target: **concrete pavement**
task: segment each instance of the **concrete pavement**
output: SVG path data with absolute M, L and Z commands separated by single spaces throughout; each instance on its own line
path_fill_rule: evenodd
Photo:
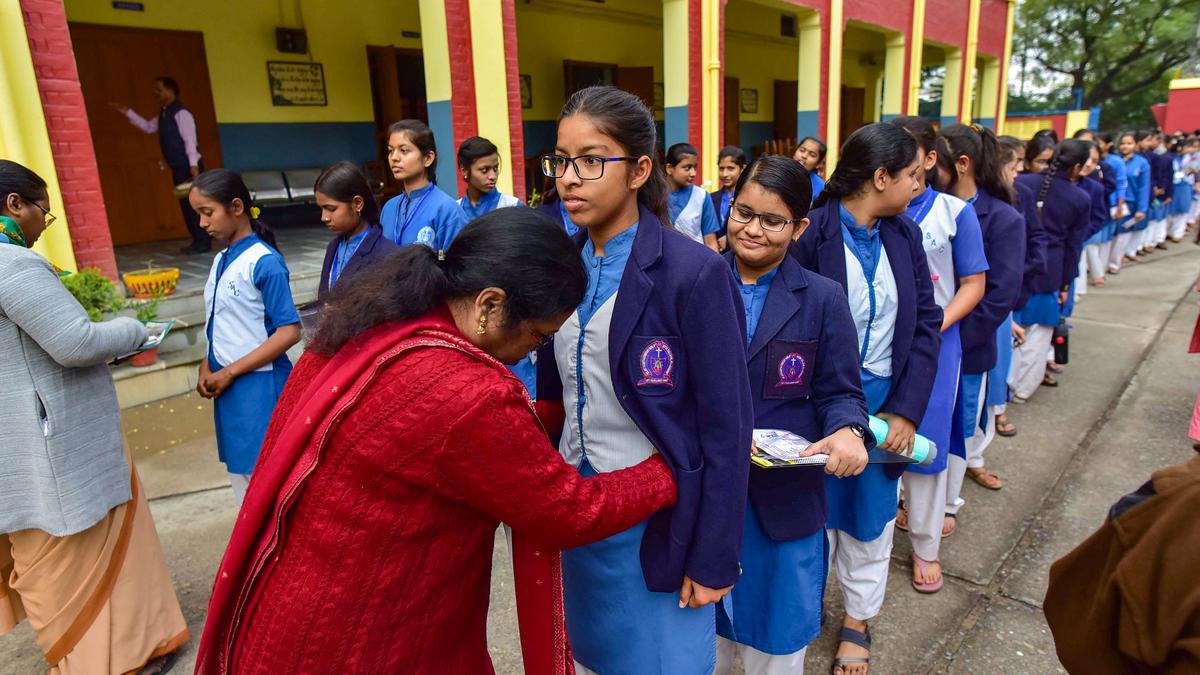
M 1185 354 L 1196 315 L 1196 296 L 1190 289 L 1200 269 L 1200 248 L 1181 243 L 1111 278 L 1106 289 L 1091 289 L 1072 317 L 1071 362 L 1056 389 L 1041 388 L 1030 403 L 1010 406 L 1010 417 L 1019 428 L 1017 437 L 997 440 L 988 451 L 988 466 L 1006 480 L 1006 488 L 994 494 L 967 482 L 958 531 L 943 543 L 947 582 L 940 594 L 921 596 L 910 587 L 909 545 L 905 533 L 898 533 L 885 608 L 871 629 L 876 642 L 872 673 L 1045 673 L 1062 671 L 1040 609 L 1049 565 L 1098 527 L 1112 501 L 1141 485 L 1155 468 L 1186 461 L 1193 453 L 1186 432 L 1200 376 L 1200 358 Z M 186 616 L 196 639 L 200 634 L 212 577 L 234 519 L 231 495 L 215 453 L 208 404 L 190 395 L 125 411 L 125 423 Z M 496 537 L 489 639 L 497 673 L 520 673 L 510 570 L 503 536 Z M 39 673 L 46 669 L 26 624 L 0 639 L 0 673 Z M 833 638 L 840 618 L 840 591 L 830 582 L 824 635 L 809 648 L 809 672 L 827 672 L 836 645 Z M 191 672 L 194 640 L 175 672 Z

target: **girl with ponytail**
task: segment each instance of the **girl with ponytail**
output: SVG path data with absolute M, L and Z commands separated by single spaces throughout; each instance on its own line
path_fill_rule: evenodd
M 939 183 L 935 165 L 952 159 L 940 152 L 936 130 L 928 120 L 918 117 L 898 117 L 888 123 L 908 132 L 917 142 L 922 161 L 919 176 L 922 188 L 909 204 L 906 214 L 920 229 L 936 302 L 943 311 L 940 348 L 933 391 L 917 431 L 943 449 L 929 466 L 908 465 L 901 483 L 902 498 L 897 513 L 896 527 L 909 532 L 914 551 L 912 584 L 918 592 L 935 593 L 943 586 L 940 541 L 954 531 L 955 519 L 946 515 L 948 481 L 947 466 L 963 351 L 959 323 L 978 303 L 985 293 L 988 266 L 979 222 L 973 207 L 965 200 L 935 188 Z M 956 172 L 946 177 L 951 181 L 957 178 Z
M 214 415 L 219 459 L 227 466 L 236 502 L 241 505 L 265 435 L 272 411 L 293 367 L 285 352 L 301 339 L 300 320 L 289 286 L 289 271 L 268 227 L 257 219 L 257 210 L 240 175 L 225 168 L 203 172 L 194 180 L 188 198 L 192 208 L 200 215 L 200 226 L 214 238 L 227 244 L 227 248 L 216 255 L 205 289 L 208 351 L 200 366 L 197 389 L 201 397 L 214 399 Z
M 887 438 L 878 439 L 881 449 L 910 453 L 918 422 L 924 418 L 936 376 L 943 314 L 935 299 L 920 229 L 903 213 L 923 187 L 920 177 L 924 155 L 918 152 L 918 143 L 908 131 L 883 122 L 860 127 L 847 138 L 834 171 L 809 216 L 811 224 L 791 250 L 803 266 L 843 285 L 856 329 L 859 368 L 868 410 L 889 422 Z M 861 665 L 869 659 L 871 640 L 867 624 L 882 608 L 896 516 L 898 482 L 903 464 L 871 464 L 858 477 L 827 480 L 828 530 L 833 570 L 843 591 L 845 606 L 841 639 L 834 665 L 834 673 L 862 672 Z
M 956 124 L 941 129 L 938 134 L 939 161 L 949 165 L 941 180 L 954 195 L 970 203 L 979 220 L 985 253 L 989 265 L 984 296 L 972 311 L 960 321 L 963 357 L 959 388 L 959 397 L 949 453 L 947 499 L 944 508 L 948 518 L 953 519 L 963 503 L 959 496 L 964 476 L 969 476 L 986 489 L 1000 489 L 1001 480 L 984 468 L 983 452 L 995 434 L 995 410 L 988 410 L 988 380 L 997 379 L 1003 386 L 1012 360 L 1012 339 L 1011 314 L 1018 301 L 1026 258 L 1026 225 L 1024 217 L 1011 205 L 1014 200 L 1011 179 L 1006 177 L 1004 158 L 1014 163 L 1012 150 L 1003 151 L 995 135 L 988 129 Z
M 1017 178 L 1018 184 L 1034 190 L 1037 213 L 1046 237 L 1046 265 L 1044 273 L 1026 276 L 1023 282 L 1025 300 L 1014 313 L 1014 321 L 1024 327 L 1026 338 L 1017 349 L 1013 392 L 1014 400 L 1020 402 L 1028 399 L 1042 383 L 1054 387 L 1055 381 L 1046 379 L 1046 356 L 1055 327 L 1059 322 L 1062 305 L 1066 302 L 1072 282 L 1077 275 L 1082 243 L 1088 237 L 1092 201 L 1090 196 L 1075 184 L 1090 159 L 1090 143 L 1073 139 L 1060 143 L 1045 172 L 1023 174 Z
M 300 359 L 275 412 L 252 485 L 217 574 L 195 670 L 199 674 L 267 672 L 286 662 L 294 672 L 471 673 L 492 671 L 486 640 L 492 546 L 498 523 L 510 524 L 517 611 L 525 674 L 560 675 L 567 670 L 559 549 L 586 544 L 627 528 L 674 502 L 674 482 L 660 455 L 622 471 L 586 480 L 562 460 L 518 379 L 504 367 L 548 341 L 584 295 L 588 280 L 574 245 L 558 226 L 529 208 L 505 208 L 484 215 L 467 226 L 442 255 L 425 246 L 407 246 L 333 289 L 312 347 Z M 303 592 L 318 577 L 328 592 Z
M 578 673 L 709 673 L 715 661 L 715 604 L 738 579 L 753 416 L 746 361 L 730 356 L 745 353 L 745 317 L 729 264 L 713 251 L 668 227 L 666 173 L 653 162 L 658 147 L 653 115 L 636 95 L 602 85 L 575 92 L 561 111 L 554 153 L 542 157 L 542 172 L 552 178 L 568 218 L 581 229 L 574 237 L 588 277 L 587 292 L 549 347 L 538 353 L 538 405 L 553 406 L 566 416 L 558 449 L 582 475 L 607 475 L 660 453 L 678 482 L 678 505 L 600 543 L 565 551 L 563 565 L 566 620 Z

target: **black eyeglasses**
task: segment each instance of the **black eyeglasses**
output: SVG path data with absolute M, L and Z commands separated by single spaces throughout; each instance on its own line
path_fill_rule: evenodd
M 779 232 L 783 230 L 786 225 L 797 222 L 797 219 L 786 219 L 774 214 L 756 212 L 742 205 L 734 203 L 729 213 L 729 217 L 737 222 L 745 224 L 749 224 L 756 218 L 758 218 L 760 226 L 765 230 L 773 232 Z
M 31 204 L 43 212 L 46 227 L 48 227 L 56 221 L 56 216 L 51 213 L 48 209 L 42 207 L 36 202 L 30 200 L 26 200 Z
M 565 176 L 568 165 L 573 167 L 578 177 L 582 180 L 597 180 L 603 176 L 605 165 L 610 162 L 625 161 L 637 161 L 638 158 L 625 156 L 613 157 L 608 157 L 592 155 L 585 155 L 574 157 L 569 157 L 551 154 L 541 156 L 540 161 L 543 174 L 548 177 L 557 179 Z

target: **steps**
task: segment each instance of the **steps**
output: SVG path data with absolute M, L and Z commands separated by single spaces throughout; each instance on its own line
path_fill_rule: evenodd
M 200 361 L 206 356 L 205 324 L 206 320 L 202 288 L 176 292 L 160 301 L 158 313 L 160 319 L 175 319 L 176 323 L 160 348 L 158 361 L 151 366 L 136 367 L 126 363 L 111 368 L 121 409 L 128 408 L 186 393 L 195 389 Z M 315 299 L 320 277 L 319 273 L 292 274 L 290 284 L 294 300 L 299 306 Z M 293 361 L 302 353 L 302 348 L 298 345 L 288 352 Z

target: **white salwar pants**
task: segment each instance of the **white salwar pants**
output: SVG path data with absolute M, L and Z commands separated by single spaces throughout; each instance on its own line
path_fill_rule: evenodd
M 945 509 L 946 514 L 956 515 L 965 502 L 961 497 L 961 491 L 967 469 L 984 467 L 984 450 L 996 437 L 996 416 L 1003 412 L 1003 406 L 991 406 L 985 408 L 987 387 L 987 375 L 982 380 L 978 406 L 975 419 L 982 419 L 985 429 L 976 428 L 973 435 L 964 439 L 964 443 L 967 457 L 965 459 L 953 454 L 948 456 L 947 481 L 947 499 Z
M 244 501 L 250 480 L 250 474 L 242 474 L 228 473 L 236 505 L 240 509 Z
M 1038 324 L 1026 326 L 1026 340 L 1014 350 L 1014 366 L 1016 370 L 1012 388 L 1015 395 L 1025 399 L 1031 397 L 1044 378 L 1047 362 L 1046 355 L 1051 346 L 1054 328 Z
M 916 555 L 926 561 L 939 560 L 941 536 L 947 500 L 948 474 L 947 469 L 935 474 L 925 474 L 906 471 L 901 480 L 908 515 L 909 537 Z
M 827 530 L 830 548 L 830 566 L 842 590 L 846 615 L 860 621 L 869 621 L 878 615 L 883 605 L 894 536 L 895 520 L 891 519 L 879 537 L 871 541 L 863 542 L 842 531 L 833 529 Z
M 1133 234 L 1132 232 L 1124 232 L 1119 234 L 1110 242 L 1110 246 L 1108 260 L 1108 267 L 1109 271 L 1120 271 L 1123 259 L 1126 254 Z
M 729 675 L 732 671 L 735 656 L 740 654 L 746 675 L 801 675 L 804 670 L 804 663 L 807 647 L 791 654 L 781 655 L 772 655 L 722 637 L 717 636 L 717 663 L 714 675 Z
M 1175 214 L 1171 216 L 1169 235 L 1172 239 L 1181 239 L 1186 233 L 1188 221 L 1188 214 Z

